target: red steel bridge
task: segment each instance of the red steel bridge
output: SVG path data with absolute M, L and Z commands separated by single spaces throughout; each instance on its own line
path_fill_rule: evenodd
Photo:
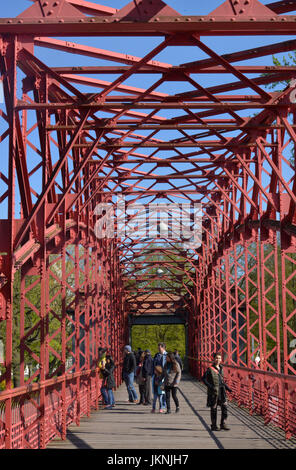
M 0 448 L 45 448 L 53 437 L 65 437 L 68 426 L 99 407 L 100 389 L 98 346 L 107 347 L 118 363 L 116 379 L 119 385 L 122 348 L 128 342 L 131 320 L 146 315 L 176 316 L 186 324 L 189 371 L 199 379 L 216 350 L 222 351 L 226 377 L 232 389 L 231 399 L 284 430 L 288 439 L 296 434 L 296 192 L 295 163 L 296 127 L 296 69 L 294 60 L 273 65 L 272 55 L 293 53 L 296 48 L 296 1 L 222 0 L 203 2 L 180 2 L 180 11 L 160 0 L 134 0 L 119 9 L 82 0 L 19 0 L 21 7 L 17 17 L 0 18 L 0 62 L 4 101 L 0 108 L 1 130 L 0 204 L 0 337 L 1 343 Z M 187 204 L 187 229 L 193 226 L 192 207 L 200 207 L 201 243 L 182 235 L 173 238 L 175 220 L 172 211 Z M 145 237 L 146 215 L 149 204 L 170 207 L 164 220 L 156 209 L 152 220 L 158 231 Z M 119 199 L 124 206 L 125 222 L 109 217 Z

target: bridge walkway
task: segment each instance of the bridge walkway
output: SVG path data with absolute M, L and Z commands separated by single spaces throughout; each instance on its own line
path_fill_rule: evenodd
M 178 394 L 180 403 L 180 411 L 177 415 L 172 407 L 172 414 L 151 413 L 151 407 L 128 403 L 126 387 L 123 383 L 114 393 L 116 402 L 114 409 L 93 411 L 90 417 L 82 417 L 80 426 L 72 425 L 68 428 L 66 441 L 56 439 L 50 442 L 47 449 L 192 449 L 296 449 L 296 439 L 286 440 L 283 432 L 271 425 L 265 426 L 262 417 L 252 415 L 232 402 L 229 403 L 229 416 L 227 422 L 231 430 L 212 432 L 210 428 L 210 415 L 209 410 L 206 406 L 206 387 L 191 376 L 184 374 L 182 378 Z M 218 414 L 218 421 L 220 414 L 220 408 Z

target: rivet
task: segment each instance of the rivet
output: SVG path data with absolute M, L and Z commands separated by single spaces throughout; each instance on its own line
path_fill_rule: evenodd
M 59 21 L 60 23 L 64 23 L 64 19 L 60 19 Z
M 233 17 L 232 16 L 231 21 L 236 21 L 236 19 L 237 18 Z
M 49 10 L 48 15 L 48 16 L 53 14 L 54 13 L 53 10 Z
M 92 17 L 90 21 L 92 22 L 95 22 L 95 19 L 93 18 Z
M 159 21 L 159 17 L 157 17 L 156 16 L 155 21 Z
M 238 12 L 241 14 L 245 12 L 245 9 L 242 9 Z
M 186 21 L 190 22 L 191 20 L 191 18 L 186 18 Z
M 7 23 L 12 23 L 12 20 L 8 20 Z
M 43 4 L 44 7 L 48 6 L 48 1 L 45 1 Z

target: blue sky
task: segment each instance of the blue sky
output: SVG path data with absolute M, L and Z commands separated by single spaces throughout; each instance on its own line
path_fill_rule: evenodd
M 162 38 L 111 38 L 73 38 L 67 40 L 91 46 L 141 57 L 162 41 Z M 283 36 L 276 37 L 271 35 L 263 37 L 213 37 L 201 38 L 206 44 L 219 54 L 229 53 L 291 39 L 291 37 Z M 57 51 L 36 47 L 35 52 L 38 58 L 49 66 L 66 66 L 101 65 L 105 64 L 116 65 L 116 63 L 77 55 L 67 54 Z M 175 65 L 208 57 L 196 47 L 168 47 L 154 59 Z M 169 0 L 167 4 L 184 15 L 199 15 L 208 14 L 224 2 L 220 0 L 209 0 L 205 1 L 189 0 Z M 32 4 L 29 0 L 15 0 L 10 2 L 1 2 L 1 17 L 14 17 L 18 15 Z M 227 82 L 238 81 L 233 75 L 206 75 L 192 76 L 202 85 L 207 87 Z M 167 82 L 155 91 L 169 93 L 176 93 L 192 89 L 191 85 L 183 82 Z M 150 75 L 140 75 L 129 78 L 124 84 L 144 88 L 148 87 L 158 78 Z M 0 163 L 0 171 L 7 175 L 7 152 L 8 138 L 1 144 L 2 156 Z M 103 0 L 92 2 L 116 8 L 121 8 L 127 4 L 128 0 Z M 264 57 L 241 63 L 243 65 L 272 65 L 272 57 Z M 29 148 L 28 158 L 30 169 L 38 163 L 38 156 Z M 182 137 L 178 134 L 159 133 L 156 137 L 162 139 Z M 30 181 L 37 191 L 40 181 L 40 174 L 36 174 Z M 0 204 L 0 218 L 5 218 L 6 204 Z M 162 110 L 159 115 L 166 117 L 172 117 L 172 112 Z M 107 75 L 98 77 L 92 76 L 109 82 L 113 76 Z M 76 85 L 82 91 L 95 91 L 95 89 Z M 1 134 L 5 131 L 6 127 L 1 118 L 0 127 Z M 0 179 L 0 196 L 5 188 L 4 183 Z M 21 81 L 22 75 L 19 71 L 19 96 L 20 98 Z M 150 154 L 151 151 L 140 150 L 142 154 Z M 142 171 L 148 171 L 152 167 L 147 165 Z M 165 169 L 160 169 L 157 173 L 165 172 Z M 170 156 L 169 152 L 165 152 L 165 157 Z M 0 109 L 5 109 L 3 103 Z M 35 131 L 36 139 L 39 135 Z M 250 92 L 248 89 L 241 92 Z M 187 169 L 184 164 L 182 169 Z M 31 139 L 35 141 L 32 134 Z M 265 0 L 265 4 L 270 2 Z M 34 118 L 32 113 L 32 123 Z M 176 114 L 180 114 L 180 110 Z

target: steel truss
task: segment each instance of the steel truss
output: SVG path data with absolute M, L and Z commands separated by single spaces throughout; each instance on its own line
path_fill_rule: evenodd
M 6 387 L 0 394 L 0 448 L 44 448 L 55 435 L 65 439 L 67 426 L 99 406 L 100 380 L 98 365 L 98 346 L 107 347 L 115 359 L 117 384 L 121 381 L 120 364 L 123 345 L 127 343 L 129 313 L 153 313 L 153 309 L 180 309 L 188 325 L 189 360 L 191 372 L 200 378 L 216 350 L 221 350 L 232 399 L 285 430 L 287 438 L 296 433 L 295 363 L 296 327 L 296 190 L 295 163 L 290 157 L 296 146 L 295 97 L 295 66 L 260 66 L 252 60 L 295 49 L 296 41 L 290 39 L 252 48 L 220 54 L 207 44 L 212 37 L 254 37 L 294 35 L 296 21 L 295 2 L 281 1 L 264 5 L 257 0 L 227 0 L 206 16 L 182 15 L 160 0 L 135 0 L 120 10 L 80 0 L 37 0 L 16 18 L 0 18 L 0 63 L 6 111 L 1 110 L 2 165 L 0 176 L 1 236 L 0 265 L 0 333 L 5 343 L 5 359 L 0 380 Z M 135 238 L 130 231 L 123 236 L 118 230 L 113 238 L 98 238 L 96 228 L 101 214 L 96 213 L 98 204 L 115 205 L 115 195 L 125 195 L 127 207 L 140 203 L 146 210 L 150 203 L 202 203 L 203 231 L 201 247 L 186 249 L 168 237 Z M 96 48 L 97 38 L 106 37 L 145 37 L 154 43 L 142 57 Z M 47 65 L 35 47 L 96 59 L 97 65 L 87 66 Z M 203 57 L 184 64 L 179 51 L 188 47 Z M 159 60 L 168 48 L 174 48 L 177 66 Z M 94 39 L 92 47 L 62 39 L 88 36 Z M 223 84 L 206 86 L 203 77 L 227 77 Z M 267 91 L 265 85 L 286 81 L 283 91 Z M 174 83 L 185 86 L 182 92 L 165 92 Z M 130 214 L 129 222 L 136 234 L 140 221 Z M 141 80 L 139 87 L 124 83 L 132 78 Z M 158 267 L 163 268 L 162 282 L 157 282 Z M 27 367 L 35 365 L 28 376 Z

